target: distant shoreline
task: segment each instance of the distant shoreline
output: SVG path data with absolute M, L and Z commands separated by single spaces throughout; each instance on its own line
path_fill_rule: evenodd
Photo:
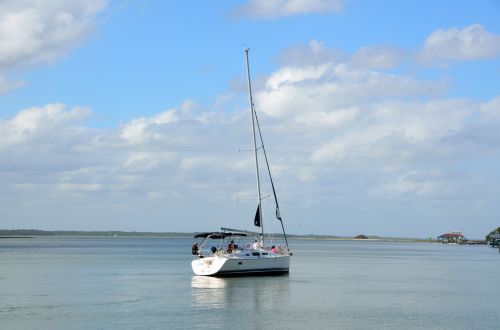
M 25 238 L 48 237 L 81 237 L 120 238 L 126 237 L 133 238 L 188 238 L 192 238 L 195 233 L 179 232 L 140 232 L 134 231 L 130 232 L 124 231 L 50 231 L 34 229 L 0 229 L 0 238 Z M 343 236 L 323 235 L 296 235 L 292 234 L 286 236 L 290 239 L 299 240 L 332 240 L 355 241 L 381 241 L 404 242 L 435 242 L 438 240 L 432 239 L 411 238 L 391 237 L 365 236 L 362 238 Z M 274 234 L 275 238 L 283 237 L 282 234 Z

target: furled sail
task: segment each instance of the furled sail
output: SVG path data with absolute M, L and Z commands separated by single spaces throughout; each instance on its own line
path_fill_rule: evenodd
M 280 212 L 278 205 L 276 208 L 276 218 L 281 221 L 282 221 L 281 215 Z

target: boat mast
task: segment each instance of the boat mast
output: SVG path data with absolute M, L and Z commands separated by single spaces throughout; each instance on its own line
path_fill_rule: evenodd
M 263 228 L 261 201 L 262 200 L 261 195 L 260 179 L 258 158 L 258 154 L 256 134 L 255 125 L 256 127 L 255 118 L 255 111 L 252 93 L 251 83 L 248 54 L 249 50 L 247 47 L 245 50 L 245 55 L 247 72 L 247 76 L 249 95 L 250 110 L 252 119 L 252 128 L 254 148 L 254 154 L 256 170 L 257 191 L 258 205 L 258 215 L 260 220 L 261 234 L 261 243 L 263 247 L 264 226 Z

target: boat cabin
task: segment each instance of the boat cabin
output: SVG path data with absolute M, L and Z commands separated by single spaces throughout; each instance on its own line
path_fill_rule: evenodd
M 269 255 L 282 254 L 286 251 L 284 247 L 272 245 L 267 246 L 263 246 L 258 235 L 249 235 L 248 233 L 232 232 L 205 232 L 203 233 L 199 233 L 194 236 L 195 240 L 195 244 L 193 246 L 193 254 L 199 258 L 216 255 L 220 256 L 225 255 L 235 255 L 255 257 L 264 257 Z M 202 242 L 198 242 L 200 238 Z

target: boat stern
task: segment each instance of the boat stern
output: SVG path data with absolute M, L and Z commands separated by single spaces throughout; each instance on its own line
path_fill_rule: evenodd
M 214 256 L 212 257 L 196 258 L 191 262 L 192 269 L 195 275 L 205 276 L 209 276 L 217 274 L 227 261 L 229 259 L 225 257 Z

